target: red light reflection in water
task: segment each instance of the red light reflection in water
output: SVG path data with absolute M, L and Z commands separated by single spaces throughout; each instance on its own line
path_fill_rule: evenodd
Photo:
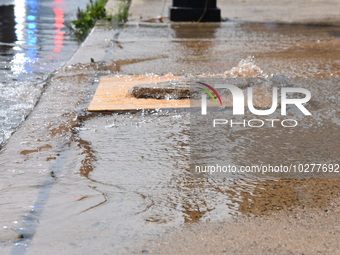
M 55 21 L 54 25 L 55 25 L 57 29 L 53 30 L 56 32 L 54 38 L 54 46 L 55 44 L 54 52 L 60 52 L 63 45 L 64 36 L 65 32 L 61 31 L 65 26 L 64 25 L 65 20 L 64 17 L 64 12 L 62 9 L 58 8 L 54 8 L 55 17 Z M 59 1 L 61 0 L 57 1 L 55 2 L 61 2 Z

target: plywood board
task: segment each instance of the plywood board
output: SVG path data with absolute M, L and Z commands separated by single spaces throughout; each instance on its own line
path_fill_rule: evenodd
M 128 94 L 129 89 L 136 85 L 168 81 L 181 78 L 181 77 L 169 75 L 165 76 L 160 76 L 154 75 L 150 76 L 142 75 L 117 75 L 113 76 L 106 76 L 101 78 L 95 94 L 88 108 L 89 111 L 118 111 L 123 110 L 146 109 L 171 108 L 185 108 L 190 107 L 190 99 L 173 100 L 157 99 L 138 99 Z

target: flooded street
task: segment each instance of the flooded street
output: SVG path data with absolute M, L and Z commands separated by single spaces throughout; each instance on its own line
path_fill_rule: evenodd
M 193 175 L 190 170 L 191 162 L 219 160 L 222 154 L 227 162 L 236 166 L 266 163 L 278 164 L 319 162 L 339 164 L 340 110 L 339 68 L 340 50 L 339 27 L 317 25 L 233 22 L 217 24 L 184 24 L 128 23 L 119 27 L 104 23 L 99 24 L 83 46 L 69 63 L 60 69 L 48 80 L 45 91 L 31 114 L 0 152 L 0 191 L 1 210 L 0 225 L 0 249 L 2 254 L 86 254 L 139 254 L 149 252 L 140 248 L 167 235 L 180 226 L 185 228 L 193 223 L 216 223 L 238 217 L 270 215 L 305 208 L 332 212 L 339 202 L 339 174 L 301 178 L 248 174 L 214 178 L 210 174 Z M 313 116 L 303 116 L 296 110 L 289 108 L 289 118 L 296 118 L 301 124 L 294 129 L 274 128 L 257 129 L 246 127 L 224 130 L 223 137 L 229 144 L 218 144 L 219 138 L 208 132 L 203 133 L 209 144 L 207 151 L 223 149 L 225 153 L 205 154 L 211 156 L 205 160 L 192 151 L 193 109 L 162 109 L 105 113 L 88 112 L 87 108 L 95 92 L 101 76 L 116 75 L 149 74 L 187 76 L 203 74 L 219 74 L 225 77 L 251 77 L 253 69 L 263 76 L 281 75 L 294 82 L 294 86 L 308 88 L 313 96 L 307 106 Z M 330 254 L 334 246 L 320 248 L 322 254 Z M 226 113 L 231 115 L 233 109 L 227 108 Z M 89 63 L 90 57 L 94 57 L 95 63 Z M 339 232 L 335 232 L 334 239 L 339 238 Z M 271 117 L 278 117 L 279 109 Z
M 46 80 L 51 73 L 65 63 L 75 52 L 79 45 L 66 26 L 69 23 L 75 18 L 76 11 L 78 7 L 83 8 L 88 4 L 86 0 L 78 1 L 75 3 L 71 1 L 44 1 L 34 0 L 30 1 L 20 0 L 8 0 L 0 2 L 0 73 L 1 77 L 0 86 L 0 148 L 23 121 L 34 107 L 43 90 Z

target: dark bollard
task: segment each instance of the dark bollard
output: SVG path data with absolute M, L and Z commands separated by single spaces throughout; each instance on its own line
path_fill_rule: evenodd
M 216 5 L 216 0 L 173 0 L 173 4 L 170 8 L 170 21 L 178 21 L 199 22 L 221 22 L 221 13 L 220 9 Z

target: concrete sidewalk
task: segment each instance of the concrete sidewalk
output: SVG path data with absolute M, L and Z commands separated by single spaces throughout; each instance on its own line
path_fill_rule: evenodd
M 285 179 L 274 183 L 263 182 L 193 179 L 188 172 L 188 137 L 190 122 L 189 113 L 180 111 L 147 111 L 122 114 L 91 114 L 87 110 L 101 76 L 112 75 L 135 75 L 166 74 L 183 75 L 239 73 L 246 67 L 264 75 L 276 74 L 308 80 L 338 78 L 340 53 L 339 26 L 313 26 L 295 23 L 339 24 L 339 1 L 286 1 L 278 3 L 273 1 L 217 1 L 223 16 L 234 21 L 213 24 L 181 23 L 157 23 L 157 16 L 166 16 L 169 2 L 132 0 L 130 22 L 122 25 L 99 22 L 75 55 L 64 67 L 56 71 L 47 83 L 45 91 L 34 110 L 0 153 L 1 180 L 13 180 L 10 185 L 4 182 L 1 187 L 2 210 L 0 237 L 0 254 L 7 254 L 117 254 L 147 253 L 149 242 L 168 237 L 167 233 L 179 231 L 188 223 L 198 223 L 200 232 L 204 222 L 222 222 L 226 227 L 231 216 L 239 219 L 252 214 L 265 215 L 266 227 L 262 228 L 261 220 L 232 227 L 235 231 L 241 229 L 254 237 L 261 231 L 267 232 L 263 239 L 271 238 L 270 228 L 280 221 L 280 217 L 271 217 L 280 209 L 291 223 L 283 238 L 298 234 L 313 235 L 312 242 L 301 246 L 295 241 L 270 239 L 277 255 L 292 252 L 333 254 L 338 251 L 338 231 L 335 226 L 328 228 L 329 223 L 338 219 L 339 180 L 289 182 Z M 230 139 L 237 150 L 229 149 L 230 159 L 235 164 L 255 162 L 259 157 L 259 147 L 263 154 L 260 159 L 278 162 L 291 158 L 298 161 L 302 156 L 306 161 L 339 159 L 338 140 L 338 120 L 334 111 L 338 105 L 338 83 L 327 84 L 327 93 L 321 93 L 319 84 L 311 82 L 305 85 L 317 96 L 310 106 L 315 113 L 318 123 L 308 120 L 309 128 L 302 128 L 294 135 L 288 133 L 283 136 L 280 130 L 249 132 L 232 132 Z M 249 242 L 242 247 L 243 240 L 235 240 L 234 253 L 251 252 L 254 246 L 263 254 L 271 254 L 273 246 Z M 288 142 L 297 150 L 282 150 Z M 306 227 L 309 217 L 315 217 L 310 226 Z M 301 143 L 301 133 L 309 139 Z M 212 244 L 211 239 L 205 239 L 207 247 Z M 220 253 L 224 248 L 219 246 L 215 251 Z M 164 254 L 172 252 L 165 246 Z M 294 23 L 279 25 L 271 22 Z M 144 22 L 156 18 L 155 22 Z M 108 1 L 112 7 L 115 1 Z M 256 23 L 238 22 L 242 20 Z M 248 191 L 254 187 L 255 193 Z M 298 213 L 290 213 L 297 208 Z
M 312 1 L 298 0 L 294 1 L 290 0 L 277 1 L 273 0 L 218 0 L 217 5 L 221 10 L 221 14 L 223 19 L 238 21 L 258 22 L 279 23 L 321 24 L 336 25 L 340 25 L 340 0 L 316 0 Z M 160 17 L 168 17 L 169 13 L 169 8 L 172 4 L 172 0 L 164 0 L 160 1 L 154 0 L 132 0 L 129 12 L 131 13 L 130 21 L 155 20 Z

